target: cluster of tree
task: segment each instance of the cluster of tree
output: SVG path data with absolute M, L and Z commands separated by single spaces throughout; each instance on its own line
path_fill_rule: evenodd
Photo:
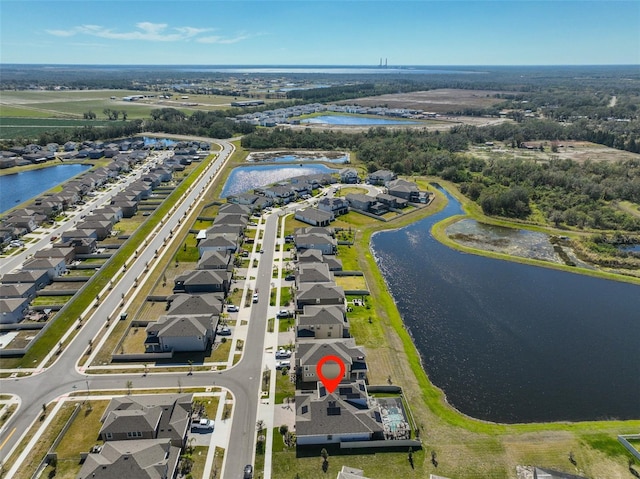
M 163 108 L 151 111 L 151 120 L 145 122 L 144 127 L 147 131 L 194 135 L 201 136 L 207 136 L 215 138 L 229 138 L 236 134 L 244 134 L 253 132 L 256 127 L 248 123 L 237 123 L 229 119 L 228 111 L 200 111 L 194 112 L 191 116 L 187 116 L 184 112 L 173 108 Z
M 50 129 L 42 132 L 38 137 L 38 144 L 45 145 L 49 143 L 54 143 L 63 144 L 69 141 L 81 142 L 84 141 L 94 141 L 119 138 L 134 136 L 145 130 L 142 127 L 142 120 L 134 120 L 126 122 L 119 122 L 103 127 L 97 127 L 89 126 L 67 129 Z
M 126 110 L 122 110 L 122 111 L 109 108 L 104 108 L 103 113 L 107 119 L 113 121 L 117 121 L 122 114 L 122 121 L 126 121 L 128 116 L 128 112 Z M 93 115 L 93 118 L 87 118 L 90 119 L 95 119 L 95 114 L 89 110 L 86 115 Z

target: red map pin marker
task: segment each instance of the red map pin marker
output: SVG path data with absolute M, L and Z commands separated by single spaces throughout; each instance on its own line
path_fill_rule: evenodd
M 345 366 L 343 362 L 339 357 L 332 355 L 328 355 L 321 358 L 316 367 L 316 373 L 318 377 L 322 383 L 329 393 L 333 393 L 343 378 L 346 370 Z M 333 377 L 325 377 L 322 371 L 322 366 L 328 362 L 332 362 L 336 363 L 339 368 L 339 372 L 337 376 Z

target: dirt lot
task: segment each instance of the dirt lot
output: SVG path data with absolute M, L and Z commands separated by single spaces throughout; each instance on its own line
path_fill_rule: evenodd
M 501 91 L 481 90 L 436 89 L 425 91 L 385 95 L 361 98 L 354 100 L 347 100 L 337 103 L 348 104 L 355 104 L 365 106 L 386 106 L 390 108 L 412 108 L 441 114 L 452 111 L 459 111 L 465 108 L 483 108 L 488 107 L 504 101 L 493 97 Z
M 497 142 L 491 146 L 471 146 L 471 152 L 475 155 L 484 159 L 511 158 L 527 158 L 534 159 L 538 161 L 547 161 L 555 157 L 561 159 L 570 159 L 578 162 L 582 162 L 587 160 L 598 161 L 614 161 L 640 158 L 640 155 L 634 153 L 618 150 L 601 145 L 584 141 L 564 141 L 560 142 L 557 152 L 551 152 L 551 142 L 547 141 L 540 142 L 530 142 L 528 143 L 536 147 L 542 144 L 543 152 L 537 148 L 531 149 L 513 149 L 507 143 Z

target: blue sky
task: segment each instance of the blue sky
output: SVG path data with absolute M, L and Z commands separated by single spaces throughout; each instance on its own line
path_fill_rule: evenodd
M 301 65 L 377 65 L 381 58 L 387 58 L 389 65 L 497 65 L 640 64 L 640 1 L 504 0 L 493 1 L 423 0 L 404 1 L 362 0 L 216 1 L 210 0 L 150 1 L 140 0 L 62 1 L 0 0 L 0 63 L 104 64 Z

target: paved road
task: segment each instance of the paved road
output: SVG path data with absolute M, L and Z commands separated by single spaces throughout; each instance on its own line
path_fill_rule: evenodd
M 261 379 L 263 354 L 272 265 L 278 217 L 274 214 L 269 215 L 266 221 L 263 245 L 265 252 L 261 255 L 254 288 L 262 292 L 260 301 L 252 306 L 248 335 L 244 348 L 243 358 L 232 368 L 219 372 L 199 372 L 189 375 L 185 372 L 140 375 L 131 374 L 87 375 L 76 368 L 77 364 L 89 343 L 104 326 L 105 319 L 117 310 L 123 293 L 127 292 L 145 267 L 145 263 L 152 260 L 156 250 L 160 249 L 180 220 L 189 210 L 198 197 L 232 152 L 233 146 L 226 142 L 219 142 L 223 148 L 217 159 L 195 184 L 185 199 L 164 222 L 156 235 L 147 239 L 147 247 L 139 250 L 138 257 L 129 266 L 121 281 L 115 285 L 77 335 L 52 366 L 41 372 L 28 377 L 0 380 L 0 391 L 4 394 L 14 394 L 20 397 L 21 402 L 19 410 L 5 425 L 0 434 L 0 463 L 4 460 L 42 413 L 42 405 L 75 391 L 94 391 L 102 389 L 124 389 L 130 380 L 133 388 L 146 387 L 158 388 L 169 387 L 221 386 L 230 390 L 234 397 L 234 409 L 229 447 L 226 460 L 224 477 L 239 477 L 245 464 L 253 463 L 259 388 Z

